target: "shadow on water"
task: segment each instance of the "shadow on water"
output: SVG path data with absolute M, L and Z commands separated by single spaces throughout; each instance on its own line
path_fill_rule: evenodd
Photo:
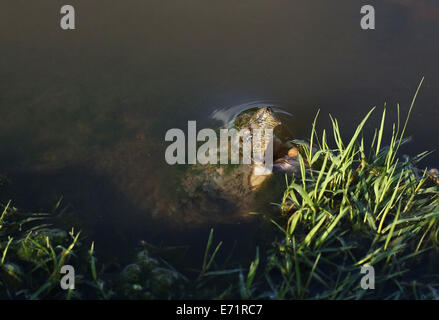
M 73 227 L 77 230 L 82 230 L 86 243 L 95 242 L 98 256 L 102 257 L 106 262 L 113 262 L 117 264 L 129 262 L 141 247 L 141 240 L 151 243 L 163 257 L 166 257 L 167 247 L 174 247 L 182 252 L 172 254 L 169 258 L 171 262 L 177 257 L 184 257 L 185 261 L 179 263 L 184 266 L 192 268 L 200 266 L 209 231 L 209 224 L 204 224 L 194 227 L 190 225 L 186 226 L 180 225 L 180 219 L 176 216 L 174 222 L 167 220 L 153 219 L 150 211 L 136 205 L 105 175 L 96 173 L 84 166 L 73 166 L 54 170 L 21 172 L 9 172 L 6 193 L 2 193 L 3 201 L 14 198 L 14 205 L 24 210 L 49 212 L 62 196 L 61 214 L 54 213 L 51 222 L 68 230 Z M 215 241 L 223 241 L 223 248 L 219 255 L 219 261 L 226 259 L 232 253 L 236 261 L 246 262 L 255 255 L 250 249 L 263 240 L 258 232 L 260 225 L 254 222 L 236 223 L 227 223 L 225 218 L 224 223 L 218 223 L 211 225 L 215 230 Z M 240 255 L 234 256 L 238 251 Z

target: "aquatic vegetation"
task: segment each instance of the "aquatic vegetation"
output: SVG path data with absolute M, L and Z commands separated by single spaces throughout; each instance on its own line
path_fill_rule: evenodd
M 120 277 L 117 291 L 121 298 L 126 299 L 174 299 L 181 298 L 186 280 L 180 273 L 168 267 L 154 258 L 150 257 L 149 252 L 145 249 L 137 253 L 137 258 L 135 262 L 126 266 L 123 270 Z
M 14 207 L 9 202 L 5 205 L 0 207 L 2 213 L 0 219 L 0 250 L 2 254 L 0 264 L 0 299 L 40 299 L 44 298 L 57 299 L 86 298 L 88 291 L 93 292 L 92 297 L 106 297 L 101 280 L 98 278 L 94 262 L 93 247 L 87 252 L 81 252 L 80 233 L 76 233 L 73 229 L 69 232 L 50 227 L 47 221 L 51 214 L 46 213 L 25 213 Z M 61 267 L 66 264 L 73 263 L 82 267 L 77 270 L 75 278 L 79 285 L 85 284 L 90 290 L 79 291 L 73 290 L 64 290 L 60 289 Z
M 366 115 L 349 141 L 343 141 L 338 121 L 332 118 L 335 147 L 330 147 L 325 129 L 321 137 L 316 136 L 316 118 L 313 125 L 309 145 L 303 144 L 299 158 L 302 173 L 289 181 L 279 207 L 282 213 L 282 218 L 269 217 L 282 233 L 282 240 L 276 241 L 266 262 L 264 274 L 267 289 L 258 297 L 275 298 L 315 298 L 356 299 L 368 297 L 376 299 L 421 298 L 438 298 L 437 291 L 439 284 L 438 274 L 429 270 L 428 260 L 437 248 L 439 228 L 439 187 L 429 177 L 427 170 L 420 170 L 416 166 L 426 153 L 402 160 L 398 156 L 398 150 L 405 141 L 404 134 L 413 103 L 406 121 L 402 129 L 399 123 L 393 125 L 392 136 L 388 146 L 382 147 L 386 110 L 384 110 L 380 128 L 376 130 L 371 146 L 367 149 L 362 134 L 366 122 L 373 110 Z M 363 290 L 360 286 L 361 275 L 360 266 L 371 265 L 376 269 L 376 290 Z
M 114 271 L 108 272 L 103 264 L 98 265 L 93 242 L 88 250 L 83 245 L 80 233 L 73 230 L 69 232 L 53 227 L 47 223 L 50 214 L 44 213 L 25 213 L 14 207 L 8 202 L 2 209 L 0 217 L 0 300 L 11 299 L 137 299 L 158 299 L 211 298 L 219 296 L 211 281 L 217 281 L 219 276 L 228 274 L 231 270 L 222 270 L 216 273 L 211 270 L 216 254 L 221 247 L 221 243 L 211 252 L 210 248 L 213 240 L 213 229 L 210 235 L 203 263 L 195 278 L 190 280 L 163 259 L 152 257 L 146 248 L 138 252 L 135 261 Z M 60 287 L 61 273 L 61 267 L 67 264 L 74 266 L 75 270 L 75 289 L 69 289 L 65 290 Z
M 137 255 L 136 260 L 132 263 L 125 266 L 114 288 L 118 298 L 123 299 L 222 299 L 233 297 L 236 295 L 235 289 L 236 275 L 243 270 L 241 268 L 227 269 L 218 268 L 215 262 L 216 257 L 222 245 L 221 241 L 215 245 L 213 242 L 213 229 L 211 229 L 207 242 L 202 262 L 199 268 L 189 270 L 179 271 L 168 262 L 161 258 L 153 258 L 148 250 L 144 247 Z

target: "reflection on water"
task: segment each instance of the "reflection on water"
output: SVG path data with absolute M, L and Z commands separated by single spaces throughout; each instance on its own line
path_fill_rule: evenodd
M 238 114 L 244 111 L 254 108 L 260 108 L 266 106 L 270 106 L 277 113 L 284 114 L 289 116 L 293 116 L 291 113 L 280 108 L 276 106 L 278 105 L 274 101 L 264 100 L 255 100 L 257 101 L 252 101 L 237 105 L 229 107 L 225 107 L 214 110 L 211 115 L 212 119 L 214 119 L 220 122 L 222 126 L 226 126 L 233 122 Z
M 391 115 L 398 101 L 405 113 L 421 76 L 425 76 L 426 80 L 408 129 L 414 140 L 403 151 L 413 154 L 436 148 L 439 90 L 439 71 L 437 38 L 439 27 L 436 2 L 430 1 L 391 0 L 375 3 L 378 29 L 370 33 L 359 28 L 361 1 L 344 0 L 336 2 L 313 0 L 277 1 L 258 0 L 246 1 L 152 1 L 130 0 L 106 5 L 101 1 L 77 0 L 78 30 L 63 33 L 58 27 L 58 11 L 51 0 L 27 4 L 25 13 L 19 1 L 0 11 L 0 117 L 1 173 L 6 174 L 17 187 L 12 195 L 23 206 L 43 208 L 63 197 L 78 214 L 81 225 L 109 240 L 114 233 L 135 241 L 142 237 L 171 240 L 164 226 L 180 229 L 231 222 L 230 215 L 217 212 L 211 216 L 187 209 L 182 216 L 179 180 L 186 168 L 168 166 L 164 161 L 165 133 L 170 128 L 186 128 L 187 120 L 196 120 L 199 128 L 217 126 L 231 121 L 239 111 L 261 104 L 275 105 L 294 115 L 288 128 L 297 139 L 307 137 L 316 111 L 321 110 L 321 128 L 328 125 L 328 112 L 338 117 L 343 135 L 348 135 L 372 105 L 382 106 L 386 101 Z M 439 166 L 439 154 L 433 154 L 424 164 Z M 264 194 L 266 203 L 280 200 L 272 194 Z
M 221 122 L 224 127 L 234 121 L 237 115 L 242 112 L 254 108 L 259 108 L 265 106 L 275 106 L 275 104 L 268 100 L 255 100 L 257 101 L 252 101 L 237 105 L 229 107 L 224 107 L 213 111 L 211 116 L 212 118 Z

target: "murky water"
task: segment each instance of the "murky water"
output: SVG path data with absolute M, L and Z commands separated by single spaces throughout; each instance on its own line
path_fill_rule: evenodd
M 156 242 L 180 244 L 203 242 L 211 225 L 218 229 L 218 237 L 233 241 L 244 229 L 250 242 L 258 237 L 258 227 L 249 227 L 245 218 L 240 224 L 229 215 L 204 216 L 196 212 L 183 212 L 177 204 L 179 196 L 176 178 L 183 170 L 165 164 L 165 132 L 172 127 L 186 130 L 187 120 L 196 120 L 199 128 L 217 126 L 235 110 L 253 103 L 269 103 L 294 115 L 288 126 L 296 138 L 307 137 L 316 111 L 321 110 L 321 128 L 329 126 L 328 112 L 338 118 L 344 134 L 348 136 L 372 105 L 380 108 L 370 123 L 375 124 L 385 102 L 391 114 L 396 115 L 396 102 L 405 113 L 421 77 L 426 78 L 407 131 L 414 138 L 403 151 L 412 154 L 437 148 L 439 105 L 439 3 L 432 0 L 398 0 L 368 1 L 376 8 L 377 22 L 375 31 L 360 30 L 360 9 L 364 1 L 278 0 L 213 1 L 185 0 L 74 1 L 77 14 L 77 31 L 62 31 L 59 26 L 60 1 L 42 1 L 34 2 L 13 0 L 0 10 L 0 171 L 11 179 L 10 195 L 19 206 L 35 210 L 51 208 L 61 195 L 72 213 L 67 223 L 78 224 L 103 246 L 123 252 L 123 247 L 113 242 L 132 244 L 143 238 Z M 439 154 L 435 153 L 425 161 L 425 165 L 439 166 Z M 266 201 L 278 201 L 267 196 Z

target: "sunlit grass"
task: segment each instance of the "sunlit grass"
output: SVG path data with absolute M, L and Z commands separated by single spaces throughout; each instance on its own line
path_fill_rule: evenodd
M 316 129 L 317 115 L 313 124 L 309 143 L 302 143 L 299 157 L 301 173 L 293 179 L 286 178 L 287 186 L 280 205 L 283 219 L 270 218 L 284 236 L 284 240 L 278 242 L 276 249 L 267 263 L 266 278 L 271 290 L 270 297 L 277 298 L 359 298 L 370 294 L 373 298 L 399 298 L 408 296 L 405 274 L 412 272 L 410 263 L 424 257 L 424 253 L 438 243 L 439 224 L 438 187 L 429 177 L 428 171 L 418 169 L 417 164 L 427 153 L 401 160 L 398 155 L 399 148 L 405 142 L 404 133 L 418 92 L 418 88 L 403 127 L 400 127 L 398 106 L 398 123 L 393 125 L 389 144 L 383 147 L 386 110 L 383 111 L 380 127 L 375 132 L 371 146 L 366 148 L 363 133 L 364 127 L 374 108 L 365 116 L 349 140 L 343 140 L 338 121 L 332 117 L 333 148 L 328 141 L 328 135 L 325 130 L 319 138 Z M 360 288 L 360 269 L 362 265 L 376 266 L 376 285 L 378 289 L 371 292 Z M 274 269 L 281 272 L 281 280 L 276 287 L 269 273 Z

